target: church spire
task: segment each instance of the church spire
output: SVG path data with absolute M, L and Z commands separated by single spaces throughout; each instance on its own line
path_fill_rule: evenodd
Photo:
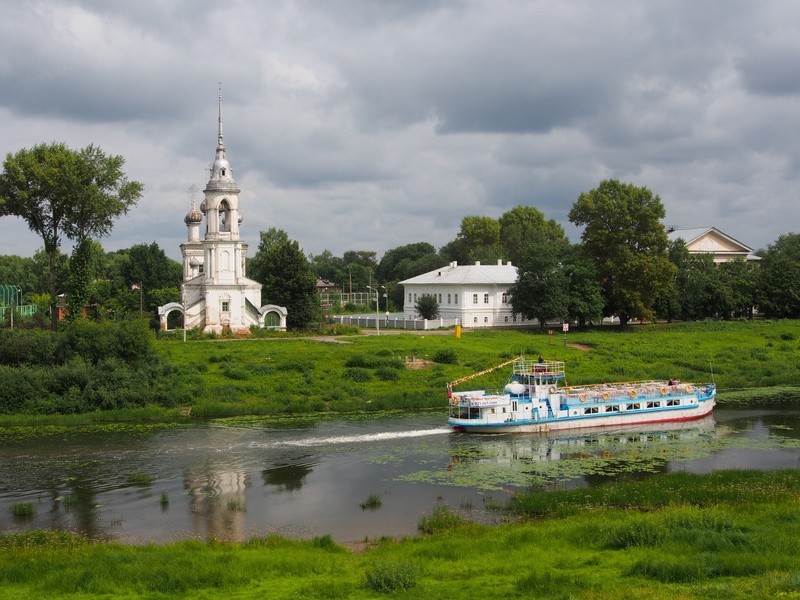
M 224 147 L 222 127 L 221 105 L 222 101 L 221 82 L 219 82 L 218 95 L 218 146 L 217 151 L 222 150 L 224 153 Z
M 215 159 L 210 170 L 210 175 L 209 186 L 216 187 L 229 187 L 234 190 L 236 185 L 233 179 L 233 175 L 232 170 L 226 156 L 222 126 L 222 118 L 221 109 L 222 101 L 221 82 L 218 91 L 218 141 L 216 149 Z

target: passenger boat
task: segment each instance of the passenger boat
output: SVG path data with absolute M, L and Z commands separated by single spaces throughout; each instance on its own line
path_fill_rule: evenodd
M 548 360 L 527 360 L 522 356 L 483 371 L 451 382 L 446 386 L 450 408 L 448 424 L 460 431 L 482 433 L 515 432 L 544 432 L 571 429 L 690 421 L 708 415 L 715 405 L 716 387 L 714 383 L 704 384 L 686 383 L 674 380 L 661 380 L 577 386 L 566 386 L 564 362 Z M 483 390 L 453 391 L 458 384 L 508 365 L 512 366 L 510 379 L 503 389 L 495 392 Z

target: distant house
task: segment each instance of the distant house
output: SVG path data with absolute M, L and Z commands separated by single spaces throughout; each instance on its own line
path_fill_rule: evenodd
M 333 282 L 324 279 L 318 278 L 316 281 L 316 289 L 318 293 L 338 292 L 342 291 L 340 286 Z
M 455 261 L 446 266 L 399 282 L 404 288 L 404 302 L 403 311 L 408 319 L 417 318 L 415 306 L 419 298 L 424 294 L 430 294 L 436 297 L 439 307 L 439 316 L 444 319 L 458 319 L 461 325 L 467 327 L 486 327 L 509 326 L 532 322 L 523 320 L 521 316 L 513 314 L 508 289 L 517 281 L 517 268 L 510 263 L 499 262 L 494 265 L 483 265 L 477 262 L 473 265 L 460 266 Z
M 712 254 L 714 262 L 718 264 L 731 261 L 737 258 L 742 258 L 749 261 L 757 261 L 761 258 L 753 254 L 753 249 L 713 227 L 707 228 L 675 229 L 668 230 L 668 239 L 672 242 L 680 238 L 684 241 L 686 247 L 690 254 Z

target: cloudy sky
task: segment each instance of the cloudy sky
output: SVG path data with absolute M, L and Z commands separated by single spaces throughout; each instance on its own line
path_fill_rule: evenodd
M 254 251 L 260 229 L 282 228 L 309 253 L 355 249 L 383 251 L 423 240 L 439 247 L 454 238 L 464 215 L 498 216 L 518 204 L 531 205 L 562 224 L 575 242 L 581 233 L 565 217 L 580 193 L 611 177 L 651 188 L 666 205 L 665 225 L 679 228 L 713 226 L 755 249 L 764 248 L 781 234 L 800 231 L 800 5 L 797 1 L 556 0 L 136 0 L 0 0 L 0 150 L 2 156 L 41 142 L 62 141 L 75 149 L 93 143 L 125 157 L 128 176 L 145 184 L 144 198 L 101 242 L 107 251 L 155 241 L 174 259 L 187 235 L 183 221 L 192 201 L 191 185 L 203 190 L 216 144 L 218 83 L 222 84 L 225 143 L 241 194 L 242 235 Z M 31 255 L 42 243 L 21 220 L 0 218 L 0 254 Z

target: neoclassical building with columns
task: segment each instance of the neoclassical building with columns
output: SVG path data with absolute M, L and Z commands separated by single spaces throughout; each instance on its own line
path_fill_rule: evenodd
M 180 246 L 183 260 L 183 282 L 181 288 L 182 303 L 169 303 L 159 308 L 161 329 L 166 329 L 168 315 L 174 311 L 183 312 L 185 329 L 202 328 L 203 332 L 246 331 L 253 327 L 265 327 L 284 330 L 286 326 L 287 308 L 270 304 L 261 305 L 261 284 L 246 277 L 245 269 L 248 246 L 240 238 L 240 226 L 243 221 L 239 205 L 239 190 L 227 157 L 223 139 L 220 94 L 218 105 L 218 139 L 215 158 L 210 170 L 210 177 L 203 192 L 204 197 L 199 210 L 193 204 L 184 220 L 187 228 L 187 241 Z M 204 223 L 205 231 L 201 238 L 201 228 Z

